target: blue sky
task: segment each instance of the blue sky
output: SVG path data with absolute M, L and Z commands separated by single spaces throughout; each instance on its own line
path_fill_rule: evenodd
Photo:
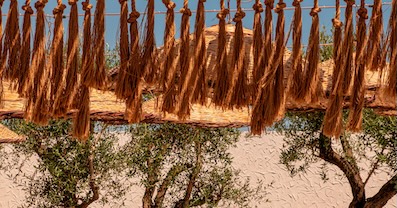
M 119 30 L 119 16 L 106 16 L 106 41 L 112 49 L 118 40 Z M 165 23 L 165 14 L 158 14 L 156 17 L 155 27 L 156 41 L 158 46 L 163 44 L 162 38 L 163 38 Z M 323 9 L 320 15 L 320 24 L 326 27 L 327 31 L 330 31 L 332 25 L 331 21 L 335 12 L 335 8 L 330 8 L 328 9 Z M 311 18 L 309 14 L 310 10 L 303 10 L 303 35 L 302 40 L 304 44 L 307 42 L 311 24 Z M 120 12 L 120 5 L 118 0 L 106 0 L 106 13 L 116 14 Z M 177 6 L 175 10 L 177 13 L 176 17 L 177 33 L 176 35 L 179 39 L 180 22 L 181 15 L 178 13 L 183 4 L 183 0 L 174 0 Z M 247 15 L 243 20 L 244 27 L 252 29 L 254 12 L 245 10 Z M 217 24 L 216 12 L 208 12 L 206 15 L 206 25 L 211 26 Z M 219 0 L 208 0 L 205 4 L 206 10 L 219 10 Z M 286 17 L 286 30 L 288 31 L 293 14 L 293 10 L 286 9 L 285 13 Z M 137 0 L 137 10 L 144 13 L 147 1 L 148 0 Z M 56 5 L 56 0 L 50 0 L 45 9 L 46 13 L 52 14 L 52 10 Z M 390 14 L 390 6 L 388 5 L 383 6 L 385 23 L 386 25 Z M 336 1 L 328 0 L 319 0 L 319 6 L 333 6 Z M 253 4 L 254 0 L 243 0 L 242 7 L 246 9 L 251 9 Z M 161 0 L 156 0 L 156 11 L 167 11 Z M 198 0 L 190 0 L 189 3 L 190 10 L 196 10 Z M 312 0 L 306 0 L 302 2 L 302 7 L 310 7 L 314 4 Z M 9 5 L 9 1 L 5 0 L 3 7 L 3 15 L 6 15 Z M 191 32 L 193 32 L 193 26 L 195 19 L 195 14 L 193 14 L 191 18 Z M 293 0 L 285 0 L 288 8 L 292 8 L 292 4 Z M 236 9 L 236 0 L 231 0 L 231 9 Z M 81 7 L 82 0 L 79 0 L 79 13 L 83 14 Z M 18 0 L 20 8 L 26 0 Z M 53 18 L 48 17 L 48 22 L 53 22 Z M 69 7 L 65 10 L 65 14 L 69 14 Z M 3 26 L 5 23 L 6 17 L 3 17 Z M 67 19 L 65 19 L 64 23 L 67 28 Z M 80 16 L 80 23 L 81 25 L 83 20 Z M 95 5 L 95 1 L 91 0 L 91 3 Z M 35 0 L 32 0 L 32 7 L 34 4 Z M 276 21 L 276 16 L 274 13 L 274 21 Z M 145 15 L 141 15 L 140 22 L 144 16 Z M 64 4 L 67 4 L 67 0 L 64 0 Z M 389 2 L 392 0 L 386 0 L 383 2 Z M 341 0 L 343 6 L 345 1 Z M 342 10 L 342 21 L 343 19 L 343 8 Z M 368 4 L 374 1 L 367 1 Z M 21 14 L 24 11 L 20 10 Z M 369 15 L 371 11 L 369 8 Z M 20 20 L 22 24 L 22 18 Z M 359 3 L 358 0 L 355 1 Z

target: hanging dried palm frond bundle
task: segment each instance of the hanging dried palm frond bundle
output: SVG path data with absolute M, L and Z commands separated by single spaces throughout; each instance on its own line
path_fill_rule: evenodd
M 231 77 L 232 75 L 230 86 L 226 100 L 229 109 L 240 108 L 249 104 L 249 97 L 247 81 L 247 69 L 245 65 L 245 55 L 243 25 L 242 20 L 245 16 L 245 12 L 242 11 L 241 4 L 241 0 L 237 0 L 237 11 L 233 20 L 236 24 L 234 38 L 233 52 L 232 56 L 231 67 Z
M 142 63 L 141 67 L 145 68 L 144 69 L 144 76 L 146 83 L 151 84 L 153 84 L 155 80 L 157 71 L 156 69 L 155 60 L 156 59 L 155 54 L 156 50 L 155 43 L 155 36 L 154 32 L 155 24 L 155 0 L 148 0 L 147 7 L 146 21 L 145 32 L 145 36 L 143 46 L 142 59 Z
M 177 114 L 179 118 L 183 119 L 187 118 L 190 114 L 190 104 L 197 102 L 203 105 L 206 103 L 206 85 L 205 81 L 206 63 L 206 50 L 204 33 L 205 27 L 204 8 L 204 4 L 205 0 L 199 0 L 196 18 L 195 38 L 194 65 L 193 67 L 189 67 L 186 76 L 180 81 L 184 82 L 180 91 L 179 99 L 177 105 Z
M 383 33 L 383 29 L 382 0 L 374 0 L 373 3 L 374 1 L 370 22 L 369 35 L 369 39 L 367 49 L 367 53 L 366 57 L 367 63 L 367 69 L 375 71 L 375 70 L 379 70 L 381 69 L 380 65 L 381 63 L 382 51 L 381 44 Z
M 129 70 L 126 76 L 126 82 L 130 84 L 128 86 L 129 88 L 125 90 L 132 93 L 128 95 L 126 102 L 126 118 L 129 123 L 135 123 L 141 121 L 142 101 L 141 102 L 142 94 L 142 88 L 141 84 L 142 78 L 144 74 L 143 69 L 141 66 L 139 42 L 139 37 L 138 24 L 137 20 L 140 16 L 140 14 L 136 9 L 136 4 L 135 0 L 131 0 L 131 8 L 132 10 L 129 17 L 128 22 L 130 25 L 130 62 L 128 70 Z
M 272 33 L 273 28 L 272 25 L 273 20 L 272 16 L 272 12 L 274 5 L 274 0 L 265 0 L 265 6 L 266 4 L 265 11 L 264 30 L 263 55 L 263 64 L 265 68 L 268 66 L 271 61 L 272 51 L 273 53 Z M 263 71 L 263 75 L 267 72 Z
M 346 83 L 347 74 L 349 74 L 351 69 L 352 56 L 351 52 L 353 45 L 352 37 L 353 25 L 353 20 L 352 9 L 355 2 L 354 0 L 345 0 L 347 4 L 345 16 L 346 22 L 343 41 L 340 51 L 337 52 L 338 56 L 335 62 L 335 67 L 339 68 L 337 76 L 334 83 L 328 103 L 328 107 L 325 114 L 323 122 L 323 134 L 328 137 L 334 137 L 338 139 L 341 134 L 343 126 L 342 114 L 344 89 L 345 89 Z M 344 53 L 340 52 L 343 51 Z
M 252 134 L 261 134 L 265 127 L 272 125 L 274 121 L 280 118 L 284 111 L 285 100 L 284 95 L 283 72 L 284 69 L 283 64 L 283 59 L 285 47 L 284 38 L 284 23 L 285 25 L 284 9 L 286 5 L 283 0 L 279 0 L 275 12 L 278 13 L 278 17 L 276 31 L 276 49 L 269 63 L 266 68 L 265 74 L 261 81 L 258 94 L 253 107 L 250 125 Z
M 33 79 L 30 88 L 32 92 L 29 96 L 27 102 L 25 115 L 26 119 L 38 124 L 44 125 L 48 122 L 49 116 L 48 112 L 49 106 L 48 98 L 49 84 L 49 71 L 46 63 L 45 32 L 45 19 L 44 8 L 48 0 L 39 0 L 35 3 L 35 7 L 37 10 L 36 28 L 35 33 L 32 56 L 32 62 L 30 70 L 34 74 Z
M 258 89 L 259 83 L 264 73 L 264 69 L 265 67 L 263 63 L 263 37 L 262 26 L 261 13 L 263 12 L 263 8 L 261 3 L 260 0 L 256 0 L 254 5 L 253 6 L 254 12 L 255 10 L 253 29 L 254 27 L 253 44 L 253 55 L 254 59 L 253 78 L 252 89 L 251 94 L 252 100 L 254 100 L 256 96 Z
M 57 0 L 58 4 L 56 8 L 54 8 L 53 13 L 55 17 L 54 30 L 54 34 L 50 52 L 51 64 L 52 73 L 51 74 L 51 102 L 54 103 L 58 93 L 62 95 L 65 84 L 64 73 L 65 73 L 64 64 L 64 58 L 63 54 L 64 46 L 63 48 L 64 40 L 63 14 L 63 12 L 67 6 L 62 3 L 62 0 Z M 56 108 L 59 106 L 51 106 Z M 60 116 L 59 114 L 54 116 Z
M 164 61 L 162 64 L 161 69 L 162 73 L 160 82 L 160 86 L 163 90 L 164 93 L 162 107 L 162 112 L 167 112 L 171 113 L 175 111 L 176 97 L 176 87 L 175 83 L 177 74 L 176 73 L 177 69 L 176 65 L 175 46 L 175 21 L 174 23 L 175 17 L 174 9 L 176 6 L 176 4 L 170 0 L 162 0 L 167 9 L 166 22 L 164 40 Z
M 190 16 L 192 15 L 191 11 L 188 7 L 188 0 L 184 0 L 184 6 L 180 11 L 183 15 L 182 14 L 181 29 L 181 36 L 179 64 L 180 70 L 180 75 L 178 85 L 178 96 L 177 100 L 178 100 L 176 109 L 178 117 L 181 119 L 183 119 L 189 116 L 189 104 L 190 106 L 189 100 L 186 96 L 182 100 L 184 93 L 189 93 L 191 92 L 186 92 L 187 86 L 184 81 L 184 80 L 188 79 L 188 75 L 190 66 L 190 37 L 189 33 L 190 27 Z
M 396 100 L 397 86 L 397 0 L 393 0 L 392 3 L 392 10 L 389 22 L 389 29 L 390 33 L 389 38 L 390 38 L 389 45 L 389 55 L 390 59 L 389 72 L 388 76 L 387 85 L 384 91 L 385 95 L 393 100 Z
M 20 56 L 20 62 L 19 66 L 20 70 L 20 74 L 18 76 L 18 94 L 22 97 L 27 96 L 26 93 L 26 88 L 28 84 L 29 74 L 29 69 L 31 58 L 31 33 L 32 29 L 31 22 L 31 17 L 34 12 L 30 5 L 31 0 L 27 0 L 22 8 L 25 11 L 24 16 L 22 32 L 22 42 Z
M 353 65 L 354 59 L 353 61 L 354 43 L 354 36 L 353 32 L 354 28 L 353 23 L 353 19 L 352 10 L 353 6 L 349 6 L 349 4 L 350 4 L 354 5 L 355 1 L 356 0 L 347 0 L 347 6 L 345 11 L 346 19 L 350 18 L 351 20 L 351 27 L 345 27 L 344 43 L 346 40 L 345 48 L 342 49 L 344 58 L 346 58 L 346 61 L 344 61 L 344 68 L 341 70 L 344 70 L 343 93 L 345 95 L 349 93 L 351 82 L 353 75 Z M 350 2 L 354 2 L 352 3 L 348 3 Z
M 204 4 L 207 0 L 198 0 L 198 6 L 196 14 L 195 33 L 195 47 L 194 66 L 193 73 L 191 78 L 191 82 L 193 91 L 191 103 L 199 103 L 202 105 L 206 105 L 207 93 L 206 73 L 207 69 L 207 58 L 206 39 L 204 34 L 205 28 L 205 9 Z
M 106 75 L 105 44 L 105 0 L 96 0 L 96 8 L 94 18 L 93 36 L 92 40 L 93 44 L 92 47 L 93 47 L 92 51 L 93 55 L 92 60 L 95 65 L 92 70 L 88 71 L 85 75 L 83 75 L 82 79 L 87 86 L 98 89 L 103 89 L 106 85 L 106 81 L 107 73 Z
M 19 26 L 19 21 L 18 0 L 11 0 L 5 29 L 4 34 L 4 41 L 2 57 L 2 67 L 4 67 L 4 78 L 13 81 L 17 80 L 20 73 L 20 68 L 18 64 L 14 64 L 16 60 L 19 60 L 21 44 L 21 40 Z
M 120 64 L 118 76 L 115 89 L 115 95 L 120 99 L 124 99 L 128 97 L 128 96 L 132 94 L 132 92 L 126 90 L 130 89 L 129 85 L 126 74 L 128 73 L 129 63 L 129 45 L 128 22 L 128 4 L 127 0 L 121 0 L 119 1 L 120 5 L 120 40 L 119 44 L 120 48 Z
M 302 34 L 302 11 L 300 3 L 304 0 L 294 0 L 293 5 L 295 9 L 293 21 L 293 31 L 292 35 L 293 39 L 292 62 L 292 66 L 291 69 L 292 71 L 288 88 L 288 95 L 295 101 L 302 100 L 300 94 L 301 94 L 300 89 L 302 85 L 304 74 L 303 76 L 302 59 L 302 46 L 301 42 Z
M 318 4 L 318 0 L 314 0 L 314 6 L 309 14 L 312 16 L 312 25 L 309 38 L 309 43 L 307 55 L 307 64 L 305 64 L 305 72 L 303 77 L 303 81 L 299 87 L 301 89 L 297 90 L 301 93 L 296 96 L 297 101 L 309 103 L 314 103 L 318 101 L 318 99 L 321 95 L 322 91 L 319 87 L 319 81 L 318 66 L 320 55 L 320 45 L 319 22 L 319 18 L 318 14 L 321 10 Z
M 70 16 L 68 28 L 68 40 L 67 51 L 66 74 L 66 80 L 64 86 L 65 86 L 62 93 L 58 93 L 55 99 L 54 112 L 54 116 L 64 116 L 70 108 L 76 106 L 72 106 L 74 97 L 75 97 L 77 91 L 78 81 L 78 70 L 79 66 L 78 61 L 79 46 L 78 27 L 79 29 L 78 20 L 78 15 L 77 0 L 69 0 L 68 2 L 71 7 L 70 12 Z
M 352 93 L 350 107 L 349 117 L 347 127 L 348 130 L 356 132 L 360 131 L 362 128 L 362 112 L 364 105 L 365 85 L 364 81 L 365 73 L 365 66 L 364 51 L 366 43 L 366 19 L 368 19 L 367 9 L 365 7 L 365 0 L 361 0 L 361 4 L 360 8 L 357 13 L 359 18 L 357 29 L 357 34 L 356 39 L 357 39 L 355 63 L 355 68 L 353 88 L 354 89 Z
M 90 126 L 90 92 L 89 88 L 85 83 L 81 82 L 79 87 L 78 108 L 77 116 L 74 120 L 73 125 L 73 136 L 83 141 L 87 140 L 89 136 Z M 84 19 L 83 44 L 82 61 L 82 75 L 86 71 L 92 69 L 93 65 L 93 61 L 90 61 L 91 55 L 91 43 L 92 45 L 91 36 L 91 12 L 92 6 L 89 1 L 90 0 L 85 0 L 85 2 L 82 2 L 83 8 L 85 12 Z
M 227 107 L 225 102 L 230 82 L 230 76 L 227 61 L 227 53 L 226 30 L 226 23 L 225 19 L 230 12 L 225 7 L 224 0 L 220 0 L 221 11 L 216 15 L 219 20 L 218 46 L 217 53 L 216 70 L 217 68 L 217 78 L 215 84 L 213 102 L 216 106 Z

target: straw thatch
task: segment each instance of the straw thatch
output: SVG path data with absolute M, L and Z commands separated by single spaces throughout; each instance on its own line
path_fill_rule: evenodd
M 6 127 L 4 125 L 0 124 L 0 144 L 3 143 L 17 143 L 22 142 L 26 140 L 26 137 L 18 134 L 12 131 Z

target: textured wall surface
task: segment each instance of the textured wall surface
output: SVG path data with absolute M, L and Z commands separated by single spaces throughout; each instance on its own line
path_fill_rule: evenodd
M 293 178 L 290 177 L 284 166 L 279 164 L 279 160 L 280 150 L 283 144 L 282 137 L 275 135 L 267 135 L 261 138 L 246 138 L 242 137 L 236 148 L 231 149 L 234 159 L 234 166 L 242 170 L 242 176 L 251 177 L 251 182 L 255 182 L 258 178 L 266 184 L 273 182 L 272 187 L 268 189 L 269 194 L 265 197 L 271 202 L 259 204 L 255 202 L 251 203 L 259 207 L 284 208 L 343 208 L 348 206 L 352 196 L 348 182 L 337 168 L 330 166 L 328 176 L 330 180 L 324 183 L 319 175 L 321 163 L 316 164 L 311 167 L 306 174 L 297 175 Z M 21 204 L 24 194 L 22 190 L 8 179 L 4 173 L 0 173 L 0 208 L 14 208 Z M 388 180 L 389 176 L 385 173 L 379 172 L 368 183 L 366 192 L 369 197 L 376 193 L 381 186 Z M 140 207 L 141 199 L 143 192 L 142 188 L 138 187 L 134 187 L 132 191 L 125 197 L 128 198 L 124 207 Z M 387 204 L 386 208 L 392 208 L 397 207 L 397 197 L 395 197 Z M 114 204 L 105 207 L 122 207 Z M 366 171 L 363 171 L 363 177 L 366 177 Z M 365 163 L 361 167 L 365 168 Z M 102 207 L 98 205 L 93 207 Z

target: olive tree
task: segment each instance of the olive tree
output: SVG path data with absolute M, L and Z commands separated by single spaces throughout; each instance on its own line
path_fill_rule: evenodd
M 391 198 L 397 194 L 397 121 L 396 117 L 376 115 L 373 111 L 368 109 L 364 111 L 363 122 L 363 133 L 351 134 L 347 131 L 337 139 L 332 139 L 324 136 L 321 131 L 324 112 L 302 113 L 289 113 L 284 120 L 275 125 L 275 129 L 284 136 L 285 145 L 280 156 L 281 163 L 285 165 L 290 172 L 292 176 L 304 172 L 314 163 L 320 161 L 324 162 L 322 174 L 324 180 L 328 180 L 327 175 L 327 165 L 333 165 L 340 169 L 349 182 L 353 197 L 349 207 L 354 208 L 372 208 L 383 207 Z M 374 174 L 380 171 L 389 173 L 389 180 L 379 188 L 379 190 L 374 196 L 366 196 L 366 187 L 367 183 Z M 370 169 L 366 171 L 364 167 L 360 167 L 361 163 L 371 164 Z

